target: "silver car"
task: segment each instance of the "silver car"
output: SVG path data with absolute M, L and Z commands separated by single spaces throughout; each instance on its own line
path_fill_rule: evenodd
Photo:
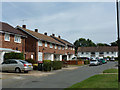
M 93 65 L 99 65 L 101 63 L 97 60 L 90 60 L 90 66 Z
M 16 71 L 14 72 L 19 73 L 23 71 L 26 72 L 33 70 L 33 68 L 32 64 L 27 62 L 28 61 L 14 59 L 8 59 L 10 60 L 5 60 L 2 64 L 2 71 Z

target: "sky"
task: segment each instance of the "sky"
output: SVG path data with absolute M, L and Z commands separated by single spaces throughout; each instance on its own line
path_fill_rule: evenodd
M 28 29 L 32 30 L 37 29 L 39 29 L 39 33 L 45 34 L 43 33 L 47 32 L 49 36 L 50 35 L 54 33 L 56 37 L 57 36 L 60 35 L 61 37 L 62 38 L 67 40 L 73 43 L 78 39 L 81 38 L 91 39 L 93 42 L 98 43 L 108 43 L 108 44 L 117 40 L 116 18 L 116 9 L 115 2 L 3 2 L 2 5 L 2 21 L 8 23 L 13 26 L 16 27 L 17 25 L 21 26 L 24 24 L 26 24 Z M 24 22 L 21 20 L 25 20 Z

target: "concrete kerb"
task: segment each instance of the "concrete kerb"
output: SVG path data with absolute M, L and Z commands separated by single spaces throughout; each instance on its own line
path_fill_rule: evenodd
M 10 73 L 0 72 L 1 75 L 9 75 L 22 76 L 28 76 L 26 75 L 31 76 L 46 76 L 50 75 L 55 74 L 58 72 L 69 70 L 79 69 L 77 68 L 82 67 L 84 67 L 82 66 L 68 66 L 67 68 L 63 68 L 59 70 L 53 70 L 49 72 L 46 72 L 34 70 L 27 73 Z M 84 66 L 88 66 L 89 65 L 84 65 Z

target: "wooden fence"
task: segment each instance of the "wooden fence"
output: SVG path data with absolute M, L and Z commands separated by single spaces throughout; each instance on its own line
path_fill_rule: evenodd
M 70 61 L 66 61 L 68 65 L 77 65 L 84 64 L 84 61 L 74 60 L 68 60 Z

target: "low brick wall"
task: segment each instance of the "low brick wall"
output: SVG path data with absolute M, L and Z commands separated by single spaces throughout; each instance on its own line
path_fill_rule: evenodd
M 77 65 L 84 64 L 84 61 L 74 60 L 68 60 L 70 61 L 66 61 L 68 65 Z

